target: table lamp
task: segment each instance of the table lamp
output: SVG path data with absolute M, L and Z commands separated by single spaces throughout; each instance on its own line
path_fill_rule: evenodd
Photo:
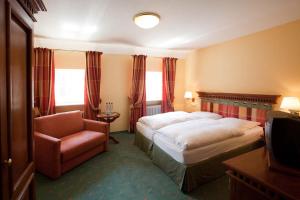
M 296 97 L 284 97 L 281 103 L 281 104 L 280 108 L 283 109 L 288 110 L 292 115 L 299 116 L 300 108 L 300 102 L 298 98 Z

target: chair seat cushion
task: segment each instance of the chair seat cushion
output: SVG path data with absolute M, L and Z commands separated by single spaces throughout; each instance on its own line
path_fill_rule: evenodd
M 97 146 L 101 145 L 106 141 L 106 137 L 104 133 L 99 132 L 89 131 L 85 130 L 87 131 L 81 131 L 71 135 L 61 138 L 61 156 L 62 162 L 65 162 L 77 156 L 94 148 Z

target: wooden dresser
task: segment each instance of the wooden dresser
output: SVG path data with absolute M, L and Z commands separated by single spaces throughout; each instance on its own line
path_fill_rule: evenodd
M 228 169 L 227 173 L 230 178 L 230 200 L 263 200 L 267 199 L 290 200 L 300 200 L 300 177 L 288 175 L 283 173 L 271 170 L 268 168 L 267 153 L 266 149 L 264 147 L 250 152 L 231 159 L 224 162 Z

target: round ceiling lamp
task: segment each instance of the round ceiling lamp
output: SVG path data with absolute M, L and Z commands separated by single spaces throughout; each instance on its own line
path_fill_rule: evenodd
M 160 16 L 158 14 L 150 12 L 145 12 L 137 14 L 136 14 L 133 19 L 135 23 L 135 24 L 141 28 L 145 29 L 149 29 L 154 27 L 159 24 L 160 18 Z

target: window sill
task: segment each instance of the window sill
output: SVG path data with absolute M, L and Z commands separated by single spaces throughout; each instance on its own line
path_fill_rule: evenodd
M 70 107 L 74 106 L 75 107 L 80 106 L 84 106 L 84 104 L 72 104 L 68 105 L 57 105 L 54 107 L 60 107 L 58 108 L 63 107 Z

